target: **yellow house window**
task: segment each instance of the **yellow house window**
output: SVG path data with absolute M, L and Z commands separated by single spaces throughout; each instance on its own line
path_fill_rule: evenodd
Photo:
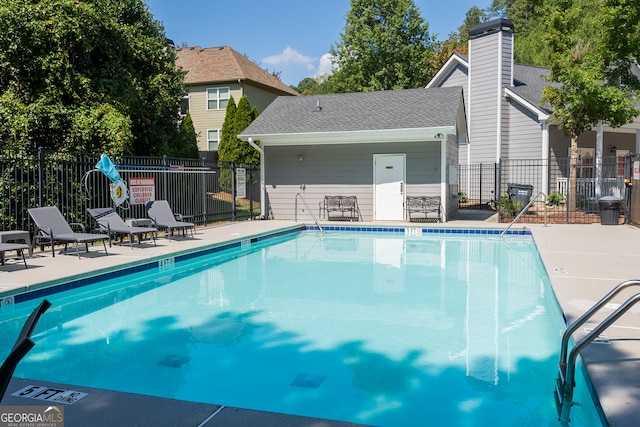
M 217 88 L 206 88 L 207 98 L 207 110 L 217 110 L 226 109 L 229 99 L 230 95 L 230 91 L 229 87 L 221 87 Z
M 211 129 L 207 131 L 207 146 L 209 151 L 217 151 L 219 142 L 220 142 L 221 130 L 219 129 Z

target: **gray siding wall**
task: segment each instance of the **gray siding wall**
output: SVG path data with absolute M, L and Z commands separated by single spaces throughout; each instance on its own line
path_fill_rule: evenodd
M 517 103 L 509 103 L 509 107 L 507 111 L 506 120 L 507 126 L 503 127 L 509 130 L 508 134 L 504 135 L 503 144 L 502 157 L 510 159 L 543 159 L 542 146 L 542 137 L 541 126 L 538 121 L 537 116 Z
M 325 195 L 356 195 L 363 222 L 373 220 L 373 154 L 406 154 L 406 195 L 441 195 L 440 179 L 441 175 L 440 150 L 440 141 L 424 142 L 378 144 L 313 145 L 292 147 L 265 147 L 265 185 L 268 216 L 273 219 L 295 219 L 297 214 L 297 221 L 313 221 L 313 218 L 299 198 L 296 214 L 296 194 L 302 192 L 301 185 L 305 187 L 303 196 L 315 216 L 320 219 L 320 209 Z M 305 156 L 303 161 L 298 161 L 301 155 Z
M 502 95 L 502 86 L 511 84 L 512 33 L 508 32 L 500 32 L 470 40 L 469 60 L 471 72 L 470 77 L 471 81 L 469 93 L 469 118 L 471 153 L 470 163 L 495 162 L 497 157 L 498 125 L 498 108 L 502 109 L 504 115 L 506 111 L 506 104 Z M 499 48 L 502 41 L 502 49 Z
M 458 64 L 441 82 L 438 86 L 441 87 L 455 87 L 459 86 L 463 88 L 463 92 L 465 107 L 465 111 L 468 115 L 469 108 L 468 99 L 468 86 L 469 82 L 468 69 Z M 466 143 L 458 148 L 456 147 L 457 154 L 460 164 L 467 164 L 467 157 L 468 147 Z M 456 210 L 457 208 L 457 202 L 456 204 Z
M 459 64 L 445 77 L 445 78 L 440 86 L 443 87 L 449 87 L 462 86 L 466 92 L 468 84 L 468 73 L 466 68 Z

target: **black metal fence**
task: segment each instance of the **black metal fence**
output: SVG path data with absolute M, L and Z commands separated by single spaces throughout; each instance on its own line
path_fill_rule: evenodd
M 459 184 L 459 209 L 492 209 L 496 198 L 496 194 L 499 194 L 498 181 L 499 183 L 499 165 L 496 163 L 488 163 L 486 164 L 481 164 L 461 165 L 458 170 L 459 174 L 458 180 Z
M 505 160 L 500 163 L 465 165 L 459 166 L 459 209 L 492 209 L 498 212 L 501 222 L 510 222 L 533 197 L 534 202 L 518 222 L 576 223 L 592 223 L 600 221 L 599 202 L 603 197 L 611 197 L 621 201 L 621 214 L 630 215 L 631 205 L 627 199 L 630 195 L 631 187 L 624 183 L 631 175 L 631 157 L 613 157 L 597 158 L 578 158 L 572 166 L 569 158 L 556 159 L 552 161 L 542 160 Z
M 115 156 L 111 157 L 122 179 L 127 183 L 130 198 L 116 209 L 123 218 L 146 218 L 146 203 L 150 200 L 168 200 L 174 212 L 187 216 L 198 225 L 208 225 L 213 223 L 248 219 L 260 214 L 259 168 L 251 165 L 220 164 L 198 159 L 181 159 L 162 157 L 139 157 Z M 22 229 L 32 231 L 32 225 L 27 213 L 28 208 L 41 206 L 56 205 L 70 222 L 79 222 L 89 226 L 93 225 L 86 208 L 115 206 L 110 193 L 111 180 L 94 168 L 101 155 L 81 153 L 63 153 L 39 149 L 32 152 L 21 154 L 12 153 L 0 155 L 0 225 L 2 230 Z

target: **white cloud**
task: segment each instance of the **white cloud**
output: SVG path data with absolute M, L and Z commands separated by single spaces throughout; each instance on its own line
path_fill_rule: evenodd
M 314 62 L 316 58 L 305 56 L 288 46 L 279 54 L 270 56 L 261 59 L 265 63 L 274 66 L 284 66 L 292 64 L 309 64 Z
M 287 46 L 281 53 L 266 57 L 261 58 L 261 62 L 271 67 L 281 71 L 284 78 L 290 79 L 289 84 L 296 84 L 306 77 L 310 77 L 315 78 L 332 74 L 332 54 L 326 53 L 319 58 L 317 57 L 306 56 L 300 53 L 291 47 Z
M 332 61 L 333 57 L 331 54 L 327 53 L 320 58 L 316 75 L 319 76 L 324 75 L 328 75 L 332 74 L 332 70 L 333 66 Z

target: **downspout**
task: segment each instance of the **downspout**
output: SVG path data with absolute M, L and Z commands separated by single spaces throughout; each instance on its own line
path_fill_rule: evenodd
M 441 174 L 440 181 L 441 179 L 440 198 L 443 212 L 442 213 L 442 221 L 447 223 L 448 215 L 449 200 L 447 188 L 449 183 L 448 178 L 449 173 L 447 161 L 448 153 L 447 149 L 448 135 L 444 135 L 446 136 L 440 141 Z
M 260 153 L 260 193 L 261 201 L 260 205 L 261 207 L 260 211 L 261 215 L 261 218 L 266 218 L 265 212 L 266 210 L 266 197 L 265 174 L 265 159 L 264 152 L 263 148 L 256 144 L 250 136 L 248 139 L 249 146 L 250 145 Z
M 503 81 L 502 77 L 503 71 L 503 61 L 502 57 L 503 43 L 502 35 L 501 32 L 498 36 L 498 58 L 497 62 L 498 66 L 497 75 L 497 89 L 496 93 L 497 97 L 496 126 L 496 163 L 500 164 L 501 160 L 502 131 L 502 110 L 503 88 Z

